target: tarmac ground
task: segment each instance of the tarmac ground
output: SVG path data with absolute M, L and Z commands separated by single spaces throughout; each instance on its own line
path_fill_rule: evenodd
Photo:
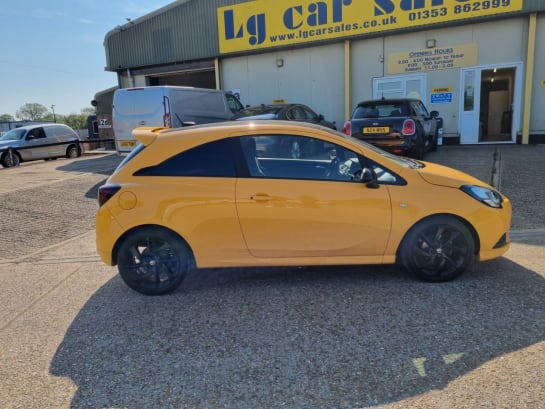
M 317 268 L 215 269 L 191 273 L 178 291 L 168 296 L 146 297 L 133 292 L 120 279 L 115 268 L 102 265 L 95 251 L 94 219 L 97 188 L 119 163 L 119 157 L 105 153 L 69 160 L 29 163 L 18 168 L 0 170 L 0 212 L 3 218 L 0 239 L 0 376 L 0 408 L 367 408 L 545 408 L 545 227 L 543 160 L 545 146 L 490 145 L 482 146 L 444 146 L 425 159 L 460 169 L 496 186 L 513 201 L 512 247 L 503 258 L 475 265 L 460 279 L 438 285 L 415 281 L 398 268 L 389 266 Z

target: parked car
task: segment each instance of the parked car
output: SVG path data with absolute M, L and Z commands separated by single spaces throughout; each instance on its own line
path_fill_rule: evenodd
M 400 264 L 422 279 L 432 281 L 450 280 L 462 274 L 474 259 L 487 260 L 498 257 L 508 250 L 511 207 L 510 200 L 485 183 L 459 171 L 438 165 L 392 155 L 366 143 L 320 126 L 283 121 L 233 121 L 169 130 L 138 128 L 133 134 L 140 143 L 124 160 L 99 190 L 98 199 L 100 205 L 96 218 L 97 250 L 105 264 L 118 266 L 119 273 L 128 286 L 143 294 L 162 294 L 175 290 L 189 271 L 194 268 L 363 264 Z M 272 152 L 260 157 L 256 153 L 256 146 L 274 146 L 279 144 L 267 142 L 273 139 L 297 138 L 303 143 L 310 139 L 329 145 L 331 149 L 328 159 L 293 159 Z
M 279 103 L 277 104 L 261 105 L 249 107 L 243 109 L 234 115 L 232 119 L 240 120 L 247 119 L 259 119 L 282 120 L 297 121 L 318 124 L 336 130 L 336 123 L 325 120 L 323 114 L 318 114 L 309 107 L 303 104 L 293 103 Z
M 423 102 L 417 99 L 400 98 L 398 99 L 391 99 L 369 100 L 358 103 L 352 114 L 351 119 L 344 124 L 343 133 L 365 141 L 395 154 L 411 156 L 417 159 L 423 159 L 426 151 L 436 151 L 438 143 L 439 121 L 437 111 L 428 112 Z
M 281 120 L 305 122 L 324 126 L 331 129 L 336 130 L 336 123 L 325 120 L 323 114 L 318 114 L 309 107 L 303 104 L 293 103 L 279 103 L 277 104 L 260 105 L 245 108 L 233 116 L 232 120 Z M 292 158 L 313 157 L 323 152 L 323 143 L 318 145 L 309 143 L 303 146 L 294 140 L 285 139 L 281 142 L 289 148 L 289 153 Z M 279 150 L 286 152 L 285 147 L 278 147 Z
M 0 137 L 0 162 L 3 167 L 9 167 L 16 166 L 23 162 L 42 159 L 51 159 L 60 157 L 75 158 L 81 156 L 82 152 L 79 136 L 73 129 L 66 125 L 62 124 L 40 124 L 38 125 L 30 125 L 12 129 Z

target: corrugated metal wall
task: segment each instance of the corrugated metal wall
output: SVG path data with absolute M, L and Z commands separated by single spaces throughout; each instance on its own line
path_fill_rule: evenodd
M 251 0 L 179 0 L 151 14 L 113 29 L 106 35 L 104 43 L 106 55 L 107 70 L 114 71 L 131 68 L 161 65 L 216 58 L 219 54 L 217 15 L 217 8 L 246 2 Z M 545 11 L 545 0 L 525 0 L 522 14 Z
M 106 54 L 107 70 L 115 71 L 126 68 L 139 67 L 213 58 L 219 54 L 216 8 L 249 1 L 245 0 L 179 0 L 155 13 L 113 29 L 106 35 L 104 43 Z

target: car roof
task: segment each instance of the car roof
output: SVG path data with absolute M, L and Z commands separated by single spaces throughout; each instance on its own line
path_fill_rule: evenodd
M 35 124 L 27 125 L 11 129 L 17 129 L 28 130 L 33 129 L 39 127 L 47 127 L 60 126 L 69 128 L 68 125 L 64 124 L 56 123 L 43 123 L 39 124 Z
M 163 128 L 143 127 L 137 128 L 132 132 L 137 140 L 145 145 L 151 144 L 156 138 L 172 140 L 180 138 L 183 139 L 190 135 L 201 137 L 210 134 L 210 140 L 233 135 L 248 133 L 269 133 L 277 131 L 316 131 L 334 133 L 330 128 L 315 124 L 295 121 L 259 119 L 260 120 L 243 120 L 208 123 L 179 128 Z M 340 137 L 344 137 L 341 133 L 337 133 Z
M 420 101 L 419 99 L 413 98 L 387 98 L 389 99 L 383 98 L 385 99 L 375 99 L 362 101 L 357 104 L 359 105 L 376 104 L 380 105 L 381 104 L 387 105 L 385 104 L 399 103 L 416 101 Z

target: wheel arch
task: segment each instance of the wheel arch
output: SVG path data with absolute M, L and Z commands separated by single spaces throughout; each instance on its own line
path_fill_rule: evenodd
M 82 153 L 82 150 L 80 145 L 79 142 L 73 142 L 68 145 L 65 151 L 65 155 L 68 159 L 70 156 L 70 154 L 69 153 L 72 148 L 75 148 L 77 151 L 77 157 L 80 157 Z
M 175 235 L 185 244 L 191 256 L 191 263 L 190 268 L 192 269 L 196 267 L 196 263 L 195 256 L 193 250 L 189 244 L 186 239 L 177 232 L 167 227 L 161 225 L 153 224 L 144 224 L 132 228 L 123 233 L 116 241 L 112 249 L 112 267 L 117 265 L 118 252 L 120 247 L 123 242 L 127 237 L 135 232 L 146 229 L 156 229 L 165 231 Z
M 396 251 L 396 263 L 399 263 L 401 260 L 401 251 L 404 245 L 407 238 L 414 229 L 422 223 L 437 218 L 445 217 L 454 219 L 460 222 L 466 226 L 472 237 L 474 241 L 474 254 L 478 255 L 480 251 L 480 240 L 476 230 L 472 224 L 468 221 L 462 217 L 458 215 L 450 213 L 438 213 L 436 214 L 429 215 L 415 222 L 405 233 L 400 241 Z

